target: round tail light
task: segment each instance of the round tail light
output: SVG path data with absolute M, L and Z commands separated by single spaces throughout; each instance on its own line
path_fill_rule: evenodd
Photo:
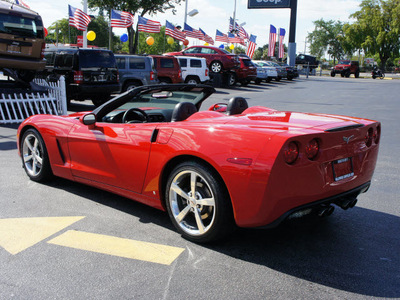
M 284 156 L 285 162 L 289 164 L 293 164 L 297 159 L 299 154 L 299 150 L 298 146 L 295 142 L 291 142 L 285 147 L 284 152 Z
M 312 160 L 318 155 L 319 151 L 319 144 L 317 140 L 316 139 L 312 139 L 307 145 L 305 149 L 305 152 L 308 159 Z
M 377 127 L 374 131 L 373 137 L 375 144 L 378 144 L 380 139 L 381 132 L 381 128 L 382 127 L 378 126 Z

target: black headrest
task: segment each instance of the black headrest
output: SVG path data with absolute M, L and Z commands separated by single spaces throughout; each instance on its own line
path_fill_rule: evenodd
M 241 114 L 244 110 L 248 108 L 248 104 L 246 100 L 242 97 L 234 97 L 229 100 L 226 112 L 227 112 L 227 115 L 232 115 Z
M 181 102 L 176 105 L 173 111 L 171 121 L 174 122 L 186 120 L 187 118 L 196 112 L 197 112 L 197 108 L 196 107 L 193 103 L 189 102 Z

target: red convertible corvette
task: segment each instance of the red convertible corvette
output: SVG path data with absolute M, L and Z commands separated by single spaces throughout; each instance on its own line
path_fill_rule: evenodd
M 118 96 L 91 112 L 71 114 L 67 116 L 35 115 L 24 121 L 19 128 L 17 137 L 19 150 L 26 173 L 34 181 L 44 181 L 54 175 L 90 185 L 127 197 L 168 212 L 173 224 L 184 237 L 194 242 L 208 242 L 222 237 L 229 233 L 235 225 L 242 227 L 262 227 L 276 225 L 287 218 L 295 218 L 310 214 L 331 215 L 335 204 L 344 209 L 355 206 L 359 194 L 368 190 L 375 167 L 378 154 L 381 126 L 379 122 L 352 117 L 279 111 L 264 107 L 248 107 L 246 100 L 239 97 L 231 99 L 228 104 L 215 104 L 208 110 L 200 111 L 201 103 L 215 91 L 211 86 L 181 85 L 141 86 Z

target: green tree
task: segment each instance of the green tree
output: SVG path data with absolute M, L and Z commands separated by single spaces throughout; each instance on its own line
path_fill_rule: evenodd
M 159 12 L 163 13 L 170 8 L 175 13 L 176 4 L 180 4 L 183 0 L 88 0 L 88 4 L 90 8 L 98 8 L 101 10 L 107 11 L 110 18 L 111 9 L 120 10 L 129 12 L 133 15 L 138 14 L 143 17 L 146 14 L 155 14 Z M 138 38 L 138 32 L 131 27 L 128 28 L 129 44 L 129 53 L 133 54 L 137 52 Z
M 400 10 L 400 0 L 363 0 L 360 6 L 360 10 L 351 15 L 356 21 L 351 28 L 359 39 L 358 41 L 360 49 L 361 47 L 367 55 L 379 55 L 379 59 L 381 64 L 381 68 L 385 69 L 386 64 L 389 59 L 393 59 L 397 57 L 399 53 Z
M 69 25 L 68 19 L 64 18 L 65 19 L 58 20 L 48 27 L 48 35 L 46 38 L 46 43 L 55 43 L 57 42 L 65 44 L 77 44 L 77 36 L 83 35 L 83 32 Z M 96 33 L 96 37 L 94 41 L 88 41 L 88 46 L 92 45 L 107 48 L 109 43 L 109 29 L 108 22 L 101 15 L 92 19 L 88 26 L 88 31 L 93 31 Z M 117 45 L 119 40 L 113 33 L 112 38 L 115 45 Z
M 315 26 L 314 31 L 308 34 L 307 39 L 310 43 L 310 53 L 315 56 L 319 58 L 323 57 L 324 53 L 326 52 L 334 58 L 334 61 L 341 58 L 346 52 L 343 46 L 344 42 L 345 44 L 343 29 L 343 23 L 339 21 L 335 21 L 331 20 L 327 21 L 321 19 L 313 22 Z

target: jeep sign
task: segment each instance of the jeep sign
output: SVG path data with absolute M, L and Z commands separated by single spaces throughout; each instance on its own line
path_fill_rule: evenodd
M 292 1 L 288 0 L 248 0 L 248 7 L 249 9 L 256 8 L 289 8 L 291 7 L 290 2 Z

